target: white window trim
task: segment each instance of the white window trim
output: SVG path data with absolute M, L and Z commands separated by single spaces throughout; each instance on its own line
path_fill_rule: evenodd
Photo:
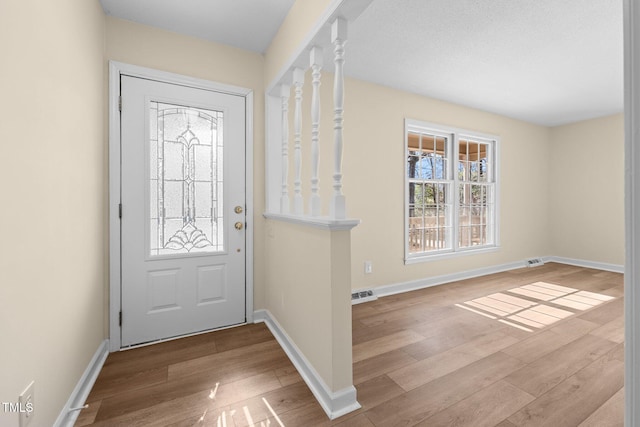
M 404 179 L 404 224 L 405 248 L 404 259 L 405 265 L 477 254 L 496 252 L 500 246 L 500 138 L 494 135 L 426 122 L 419 120 L 405 118 L 404 129 L 403 169 Z M 406 165 L 409 148 L 407 143 L 409 131 L 414 131 L 438 134 L 445 134 L 451 137 L 452 153 L 452 161 L 450 167 L 450 171 L 453 181 L 453 194 L 456 199 L 453 203 L 453 211 L 452 215 L 455 219 L 452 229 L 452 248 L 427 252 L 409 253 L 409 180 Z M 458 226 L 457 221 L 459 210 L 459 204 L 457 198 L 457 191 L 459 182 L 456 165 L 458 157 L 458 142 L 461 137 L 466 137 L 492 141 L 493 161 L 494 165 L 492 172 L 495 190 L 494 199 L 494 214 L 495 218 L 494 231 L 494 242 L 488 245 L 460 248 L 458 240 Z

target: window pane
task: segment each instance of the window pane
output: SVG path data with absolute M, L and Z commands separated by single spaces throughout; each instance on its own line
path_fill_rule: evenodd
M 477 162 L 479 159 L 479 147 L 478 143 L 472 141 L 468 141 L 468 160 L 472 162 Z
M 469 173 L 469 180 L 472 181 L 477 182 L 479 173 L 478 172 L 478 162 L 474 161 L 472 161 L 468 163 Z
M 468 184 L 461 184 L 459 187 L 459 198 L 460 202 L 458 222 L 459 226 L 459 236 L 458 243 L 460 247 L 466 247 L 489 244 L 493 242 L 487 231 L 489 225 L 493 223 L 492 219 L 493 212 L 490 202 L 493 189 L 492 185 Z
M 411 253 L 420 252 L 424 251 L 423 242 L 424 226 L 423 228 L 422 218 L 411 217 L 409 221 L 409 250 Z
M 488 162 L 486 158 L 482 158 L 484 159 L 481 159 L 478 165 L 479 175 L 479 181 L 482 182 L 487 182 L 488 180 Z
M 408 237 L 409 241 L 408 244 L 410 253 L 420 252 L 424 250 L 422 244 L 423 242 L 423 216 L 424 212 L 423 205 L 423 184 L 413 183 L 409 183 L 409 194 Z
M 423 177 L 424 183 L 409 182 L 409 217 L 408 244 L 410 253 L 430 251 L 450 247 L 450 233 L 445 230 L 449 227 L 448 192 L 448 184 L 430 181 L 433 175 L 443 177 L 445 176 L 444 170 L 446 166 L 443 158 L 438 155 L 430 155 L 422 157 L 418 175 Z M 437 141 L 426 139 L 431 146 L 437 148 Z
M 435 179 L 441 179 L 439 180 L 445 179 L 446 175 L 446 160 L 439 156 L 434 159 L 435 173 Z
M 437 192 L 437 203 L 440 205 L 447 203 L 447 185 L 445 184 L 437 184 L 435 185 Z
M 410 178 L 419 178 L 418 171 L 418 167 L 419 157 L 414 155 L 409 155 L 407 159 L 407 177 Z M 414 152 L 410 152 L 410 154 L 412 153 Z
M 459 145 L 459 154 L 457 170 L 458 179 L 471 182 L 490 182 L 490 170 L 491 166 L 489 157 L 490 144 L 484 142 L 480 142 L 469 140 L 460 140 Z
M 420 142 L 420 134 L 418 133 L 409 132 L 408 134 L 408 138 L 407 145 L 409 151 L 418 151 L 421 149 Z
M 460 207 L 459 210 L 459 214 L 458 223 L 462 226 L 468 226 L 470 222 L 469 221 L 470 211 L 469 213 L 469 208 L 464 207 Z
M 434 160 L 432 156 L 428 154 L 423 153 L 423 154 L 419 161 L 418 165 L 418 169 L 419 177 L 423 179 L 434 179 L 434 163 L 433 165 Z
M 149 155 L 150 214 L 149 221 L 149 247 L 151 256 L 205 252 L 215 252 L 224 250 L 221 203 L 222 185 L 222 134 L 223 112 L 192 108 L 176 105 L 152 102 L 149 110 L 150 116 L 151 137 Z
M 465 161 L 469 160 L 468 151 L 468 144 L 466 140 L 460 139 L 459 142 L 459 148 L 458 153 L 459 157 L 458 161 Z

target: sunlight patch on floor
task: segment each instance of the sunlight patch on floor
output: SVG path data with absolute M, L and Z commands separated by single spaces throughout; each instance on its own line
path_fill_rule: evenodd
M 540 329 L 576 314 L 577 312 L 589 309 L 615 298 L 614 297 L 543 282 L 537 282 L 460 303 L 455 306 L 501 322 L 501 323 L 533 333 L 533 328 Z
M 262 399 L 265 405 L 269 410 L 273 416 L 280 427 L 284 427 L 284 425 L 276 413 L 266 399 L 263 397 Z

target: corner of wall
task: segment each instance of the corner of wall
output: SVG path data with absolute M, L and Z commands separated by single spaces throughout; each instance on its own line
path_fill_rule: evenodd
M 333 11 L 341 2 L 341 0 L 296 0 L 275 36 L 272 41 L 265 54 L 265 87 L 273 81 L 281 70 L 292 57 L 296 54 L 296 50 L 302 45 L 306 45 L 305 38 L 315 35 L 319 28 L 314 28 L 326 13 L 328 10 Z

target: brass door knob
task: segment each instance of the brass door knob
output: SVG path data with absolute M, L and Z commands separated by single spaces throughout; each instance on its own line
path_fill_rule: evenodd
M 243 207 L 238 205 L 234 208 L 234 212 L 237 214 L 241 214 L 243 211 Z
M 238 230 L 242 230 L 243 228 L 243 223 L 241 222 L 236 222 L 235 224 L 235 228 Z

